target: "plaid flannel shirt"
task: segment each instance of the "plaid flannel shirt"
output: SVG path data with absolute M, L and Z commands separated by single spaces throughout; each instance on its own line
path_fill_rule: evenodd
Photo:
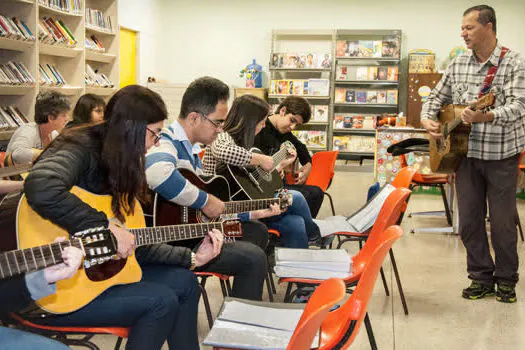
M 492 84 L 492 89 L 496 98 L 493 111 L 495 119 L 491 122 L 479 123 L 473 123 L 469 139 L 469 148 L 467 157 L 488 160 L 499 160 L 508 158 L 521 152 L 525 145 L 525 132 L 523 123 L 525 114 L 525 65 L 518 53 L 509 50 L 503 59 Z M 487 61 L 479 64 L 474 54 L 470 51 L 457 57 L 448 67 L 441 80 L 432 91 L 423 105 L 421 116 L 421 120 L 428 119 L 437 120 L 438 113 L 443 105 L 451 103 L 465 105 L 477 99 L 480 90 L 490 67 L 498 64 L 502 47 L 499 42 Z
M 206 149 L 203 160 L 203 169 L 205 174 L 209 175 L 213 175 L 219 172 L 226 164 L 236 166 L 248 166 L 252 160 L 252 152 L 236 144 L 233 138 L 226 132 L 222 132 L 217 137 L 215 141 L 209 146 Z

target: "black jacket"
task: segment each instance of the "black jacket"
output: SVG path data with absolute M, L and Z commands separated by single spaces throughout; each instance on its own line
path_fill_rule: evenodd
M 74 140 L 63 141 L 60 135 L 41 155 L 33 167 L 25 182 L 24 189 L 28 203 L 38 214 L 62 227 L 71 234 L 93 227 L 108 226 L 108 219 L 105 214 L 91 207 L 69 192 L 74 185 L 96 194 L 108 194 L 107 173 L 101 166 L 100 161 L 105 124 L 95 126 L 76 131 Z M 140 263 L 156 263 L 189 266 L 191 262 L 191 252 L 188 248 L 170 246 L 164 244 L 148 246 L 137 249 L 136 254 Z
M 29 292 L 25 283 L 24 275 L 21 275 L 0 281 L 0 317 L 4 317 L 9 312 L 16 312 L 22 310 L 33 302 Z

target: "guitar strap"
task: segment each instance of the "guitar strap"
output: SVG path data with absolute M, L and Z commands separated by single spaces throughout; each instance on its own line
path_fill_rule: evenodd
M 478 95 L 478 98 L 481 98 L 491 90 L 493 81 L 495 76 L 504 57 L 509 50 L 508 48 L 504 47 L 502 47 L 502 48 L 498 63 L 496 66 L 491 66 L 488 71 L 481 89 Z

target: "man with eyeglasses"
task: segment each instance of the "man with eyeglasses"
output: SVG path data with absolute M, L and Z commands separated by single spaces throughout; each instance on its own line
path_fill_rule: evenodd
M 198 155 L 201 151 L 199 144 L 211 144 L 221 132 L 228 110 L 229 87 L 221 81 L 210 77 L 201 77 L 192 82 L 183 95 L 179 118 L 161 132 L 159 146 L 152 148 L 146 157 L 146 176 L 150 188 L 166 199 L 178 205 L 199 209 L 209 218 L 217 217 L 225 210 L 225 203 L 212 194 L 207 193 L 193 185 L 181 175 L 177 168 L 186 168 L 200 175 L 204 174 L 201 161 Z M 263 285 L 267 269 L 266 257 L 264 250 L 268 243 L 268 235 L 266 226 L 258 221 L 252 221 L 249 213 L 243 213 L 238 216 L 242 222 L 243 240 L 224 244 L 221 252 L 217 258 L 195 270 L 206 272 L 214 272 L 234 276 L 232 296 L 252 300 L 261 300 Z M 177 259 L 167 245 L 151 247 L 149 254 L 159 254 L 166 257 L 167 264 Z M 200 240 L 191 240 L 176 243 L 193 250 L 200 244 Z

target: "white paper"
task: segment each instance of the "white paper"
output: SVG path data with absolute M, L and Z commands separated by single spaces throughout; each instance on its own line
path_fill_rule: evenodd
M 351 259 L 346 250 L 343 249 L 333 250 L 303 249 L 287 248 L 276 248 L 276 265 L 283 267 L 294 267 L 307 269 L 325 270 L 343 272 L 350 272 L 351 264 Z
M 361 233 L 365 232 L 372 227 L 376 220 L 380 210 L 389 194 L 395 190 L 395 187 L 387 183 L 376 195 L 359 210 L 347 219 L 348 223 L 352 226 L 356 228 L 357 232 Z
M 338 232 L 358 232 L 356 228 L 351 225 L 347 220 L 348 218 L 344 216 L 339 215 L 335 216 L 328 217 L 324 219 L 313 219 L 318 226 L 319 227 L 321 236 L 324 237 L 331 235 Z
M 326 270 L 309 269 L 285 266 L 280 266 L 276 265 L 274 268 L 275 274 L 280 278 L 301 278 L 308 279 L 325 280 L 334 277 L 343 279 L 351 276 L 351 273 L 349 272 L 332 271 Z

